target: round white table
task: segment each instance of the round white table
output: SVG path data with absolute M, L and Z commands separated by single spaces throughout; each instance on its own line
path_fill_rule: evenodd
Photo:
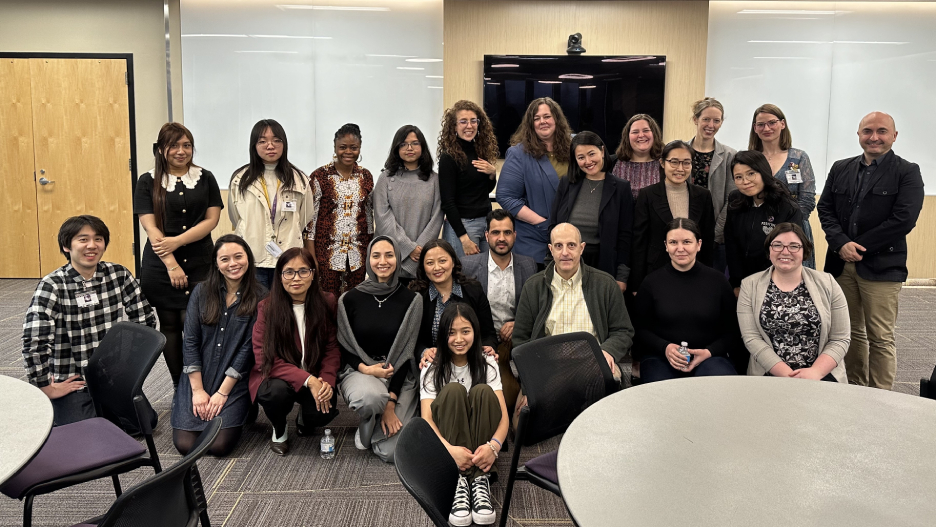
M 836 526 L 933 526 L 936 514 L 936 401 L 897 393 L 829 382 L 739 376 L 669 380 L 626 389 L 591 406 L 574 421 L 562 439 L 558 456 L 559 481 L 566 504 L 580 527 L 621 526 Z
M 5 482 L 32 459 L 45 442 L 51 430 L 53 421 L 53 408 L 50 400 L 40 389 L 28 383 L 9 376 L 0 375 L 0 484 Z

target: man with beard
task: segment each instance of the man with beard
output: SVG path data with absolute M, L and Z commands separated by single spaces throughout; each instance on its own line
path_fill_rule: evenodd
M 512 252 L 516 238 L 514 218 L 506 209 L 496 209 L 487 214 L 485 235 L 489 249 L 478 254 L 466 256 L 462 259 L 463 273 L 480 281 L 490 303 L 495 328 L 498 334 L 498 361 L 501 373 L 505 401 L 507 408 L 512 409 L 519 391 L 519 385 L 509 366 L 516 307 L 519 302 L 522 287 L 526 280 L 537 272 L 537 267 L 533 258 Z

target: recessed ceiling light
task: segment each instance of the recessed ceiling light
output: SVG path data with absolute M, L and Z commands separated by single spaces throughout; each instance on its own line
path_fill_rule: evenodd
M 559 79 L 583 80 L 591 79 L 595 77 L 592 75 L 570 73 L 572 74 L 565 74 L 559 75 Z
M 426 78 L 439 79 L 443 79 L 444 77 L 440 75 L 426 75 Z
M 594 85 L 584 85 L 586 86 L 581 86 L 578 88 L 583 89 L 592 89 L 597 87 Z
M 441 86 L 427 86 L 427 88 L 434 89 L 443 89 L 443 87 Z
M 517 68 L 521 66 L 518 64 L 492 64 L 491 67 L 494 68 Z
M 395 69 L 402 70 L 419 70 L 417 71 L 425 70 L 425 68 L 419 67 L 398 67 Z
M 497 82 L 487 82 L 486 85 L 493 85 L 498 86 L 502 84 L 498 82 Z
M 563 82 L 561 81 L 548 81 L 540 80 L 539 83 L 550 84 L 560 84 Z
M 266 38 L 289 39 L 323 39 L 321 40 L 330 39 L 334 37 L 324 36 L 299 36 L 277 35 L 249 35 L 250 37 L 255 38 Z
M 407 57 L 406 62 L 408 62 L 429 63 L 442 62 L 443 60 L 444 59 L 426 58 L 408 58 Z
M 276 5 L 276 7 L 282 10 L 290 9 L 303 10 L 316 10 L 339 11 L 365 11 L 386 12 L 392 10 L 388 7 L 366 7 L 344 6 L 323 6 L 301 5 Z
M 195 37 L 202 38 L 247 38 L 247 35 L 243 34 L 184 34 L 180 37 L 187 38 L 191 38 Z

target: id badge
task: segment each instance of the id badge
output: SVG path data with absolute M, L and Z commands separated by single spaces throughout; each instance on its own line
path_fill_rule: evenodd
M 296 201 L 285 201 L 283 205 L 283 211 L 286 212 L 296 212 L 297 208 Z
M 265 244 L 265 248 L 269 254 L 275 258 L 278 258 L 283 252 L 281 248 L 273 241 L 270 241 Z
M 97 305 L 100 303 L 96 293 L 92 292 L 80 292 L 76 294 L 76 300 L 79 307 L 83 308 Z
M 803 183 L 802 175 L 800 170 L 789 170 L 785 173 L 788 184 L 798 184 Z

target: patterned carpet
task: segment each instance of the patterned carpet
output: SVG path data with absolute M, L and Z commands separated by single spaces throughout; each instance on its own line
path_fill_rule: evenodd
M 214 526 L 366 526 L 403 527 L 431 525 L 421 509 L 400 484 L 393 467 L 354 447 L 352 438 L 358 418 L 341 402 L 342 413 L 331 425 L 339 450 L 334 460 L 322 460 L 318 455 L 319 436 L 299 439 L 291 429 L 292 451 L 283 459 L 270 452 L 267 446 L 271 428 L 262 413 L 256 424 L 246 430 L 243 441 L 230 457 L 223 459 L 206 457 L 198 463 L 209 499 L 209 513 Z M 896 391 L 917 395 L 920 376 L 929 376 L 936 361 L 936 327 L 932 324 L 936 303 L 936 288 L 904 288 L 901 294 L 898 327 L 898 369 Z M 109 480 L 89 483 L 36 498 L 33 526 L 68 526 L 104 512 L 115 498 Z M 21 350 L 22 320 L 36 281 L 29 280 L 0 280 L 0 374 L 24 379 Z M 515 487 L 508 526 L 545 527 L 572 525 L 559 498 L 524 482 Z M 161 417 L 155 438 L 163 465 L 168 467 L 180 458 L 172 446 L 168 412 L 171 404 L 171 383 L 164 362 L 158 361 L 143 388 Z M 0 495 L 0 526 L 21 525 L 22 503 Z M 524 451 L 522 461 L 558 447 L 557 438 Z M 152 473 L 145 468 L 121 478 L 125 490 Z M 498 510 L 504 495 L 504 482 L 491 486 Z M 496 465 L 503 474 L 507 473 L 509 456 L 504 454 Z M 0 400 L 0 407 L 14 402 Z M 622 523 L 626 523 L 626 513 L 622 512 Z

